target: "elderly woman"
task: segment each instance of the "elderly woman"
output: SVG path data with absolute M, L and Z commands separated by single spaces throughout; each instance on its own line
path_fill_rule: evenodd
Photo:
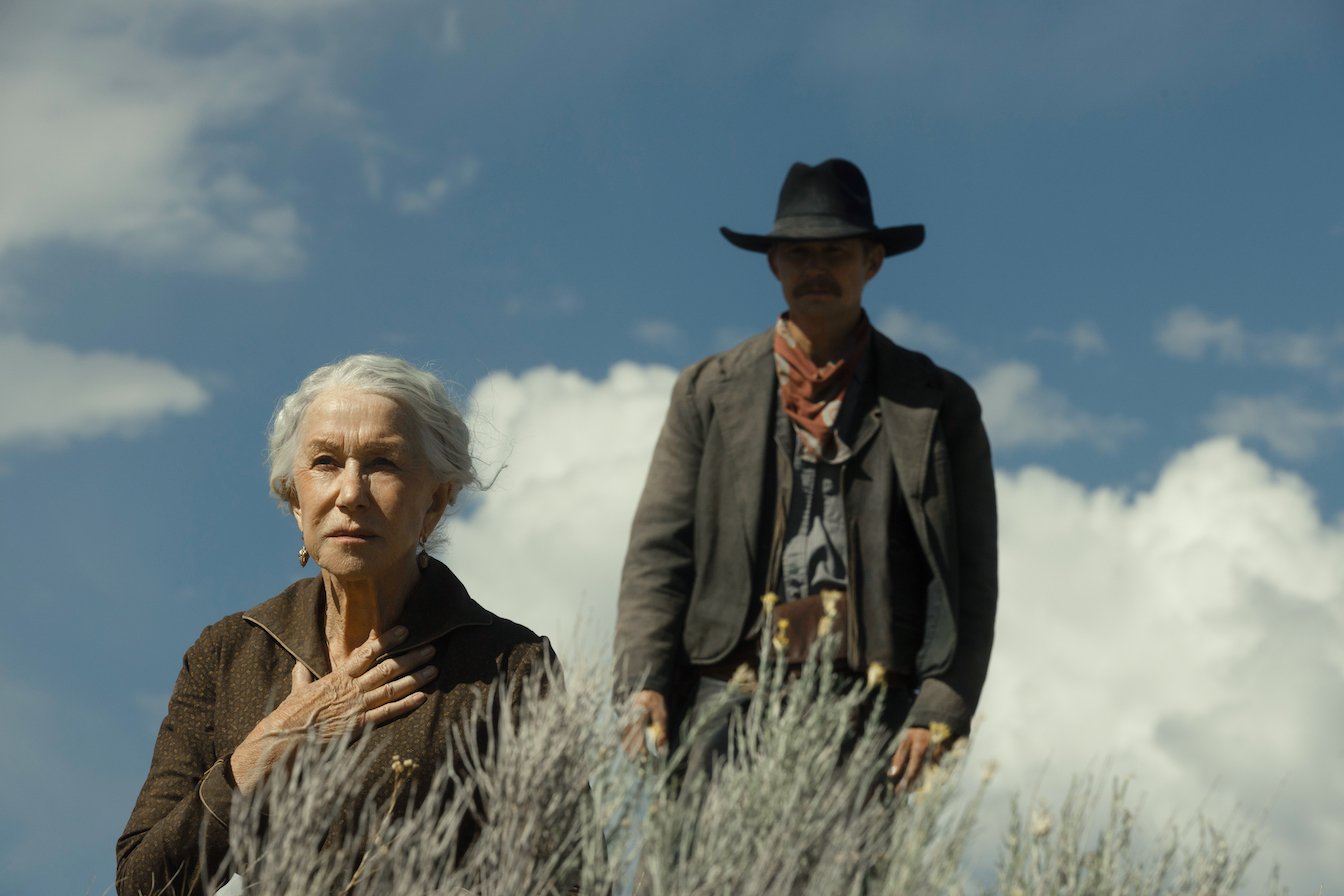
M 117 846 L 117 889 L 124 893 L 201 891 L 203 873 L 216 870 L 227 850 L 231 803 L 253 792 L 313 731 L 326 740 L 362 727 L 376 756 L 415 758 L 425 783 L 447 755 L 452 724 L 473 716 L 493 681 L 518 682 L 549 653 L 543 638 L 475 604 L 452 571 L 428 555 L 425 547 L 462 488 L 476 484 L 467 428 L 438 378 L 395 358 L 361 354 L 314 371 L 278 407 L 269 430 L 270 489 L 292 513 L 302 535 L 299 564 L 316 563 L 319 575 L 296 582 L 271 599 L 207 627 L 185 656 L 155 748 L 148 776 Z M 371 769 L 369 789 L 380 785 Z

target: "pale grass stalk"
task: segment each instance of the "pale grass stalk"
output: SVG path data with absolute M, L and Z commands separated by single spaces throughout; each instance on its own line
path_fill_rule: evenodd
M 1171 826 L 1145 838 L 1123 782 L 1114 784 L 1097 832 L 1088 833 L 1099 796 L 1095 777 L 1076 780 L 1059 805 L 1011 806 L 1000 848 L 996 880 L 988 887 L 972 885 L 966 852 L 990 775 L 968 783 L 964 748 L 956 747 L 914 793 L 895 795 L 882 776 L 894 746 L 891 734 L 875 723 L 856 725 L 884 696 L 878 679 L 855 683 L 815 656 L 797 681 L 763 655 L 753 698 L 733 724 L 729 755 L 712 781 L 679 782 L 676 767 L 686 748 L 667 758 L 632 763 L 620 751 L 621 706 L 612 702 L 610 670 L 595 667 L 569 669 L 566 685 L 542 693 L 542 676 L 523 682 L 509 700 L 492 693 L 476 723 L 447 745 L 454 762 L 437 770 L 404 814 L 359 792 L 374 759 L 364 742 L 349 739 L 325 747 L 310 739 L 248 799 L 235 800 L 227 873 L 241 872 L 250 896 L 326 893 L 509 896 L 567 893 L 624 894 L 630 887 L 638 855 L 649 896 L 808 894 L 845 896 L 994 893 L 1006 896 L 1222 896 L 1239 892 L 1255 849 L 1252 832 L 1231 825 L 1229 834 L 1200 819 L 1193 838 Z M 394 795 L 413 785 L 405 769 L 382 771 Z M 466 824 L 480 829 L 472 844 L 460 851 L 459 832 Z M 334 829 L 336 848 L 323 846 Z

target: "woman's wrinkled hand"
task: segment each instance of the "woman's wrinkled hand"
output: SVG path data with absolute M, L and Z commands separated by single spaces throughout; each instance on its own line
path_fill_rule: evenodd
M 332 672 L 316 680 L 302 663 L 296 662 L 292 672 L 290 695 L 255 727 L 235 749 L 229 764 L 238 791 L 248 794 L 310 732 L 317 732 L 323 741 L 330 741 L 353 729 L 376 726 L 409 714 L 428 699 L 421 689 L 438 675 L 437 668 L 426 664 L 435 651 L 430 645 L 396 657 L 374 661 L 403 641 L 409 633 L 400 625 L 379 635 L 374 633 Z

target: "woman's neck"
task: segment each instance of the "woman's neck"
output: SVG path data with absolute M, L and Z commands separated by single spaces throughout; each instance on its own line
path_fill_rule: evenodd
M 322 574 L 325 590 L 325 633 L 333 669 L 369 638 L 371 632 L 381 633 L 397 624 L 408 597 L 420 577 L 420 571 L 413 559 L 408 568 L 391 577 L 384 575 L 375 580 L 338 578 L 324 570 Z

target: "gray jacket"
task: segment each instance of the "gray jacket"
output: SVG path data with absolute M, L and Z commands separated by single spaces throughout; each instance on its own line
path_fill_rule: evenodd
M 997 598 L 997 520 L 990 450 L 974 391 L 964 380 L 875 332 L 854 456 L 846 465 L 843 490 L 849 531 L 856 640 L 848 661 L 859 671 L 873 660 L 912 676 L 920 691 L 906 722 L 915 726 L 943 721 L 957 733 L 967 733 L 989 665 Z M 737 646 L 755 618 L 767 576 L 778 484 L 772 426 L 777 390 L 770 331 L 688 368 L 678 379 L 635 517 L 620 589 L 615 646 L 624 685 L 656 690 L 672 698 L 687 667 L 720 661 Z M 911 588 L 911 559 L 923 570 Z M 920 630 L 902 635 L 913 619 Z

